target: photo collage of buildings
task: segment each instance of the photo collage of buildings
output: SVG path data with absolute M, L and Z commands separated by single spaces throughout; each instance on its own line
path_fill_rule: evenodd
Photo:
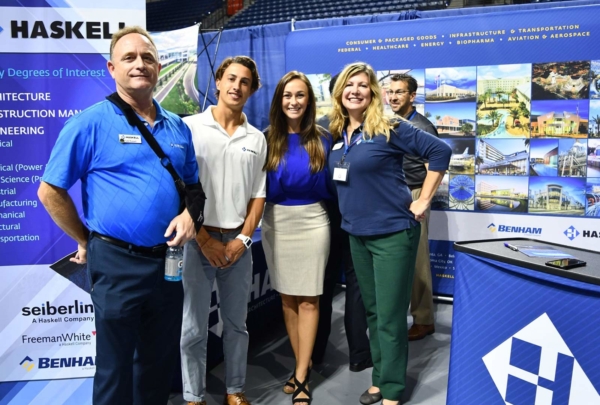
M 600 60 L 446 68 L 390 70 L 376 72 L 384 95 L 393 74 L 406 73 L 412 75 L 419 85 L 414 106 L 433 123 L 441 137 L 453 150 L 450 167 L 432 203 L 431 209 L 488 212 L 600 217 Z M 317 100 L 317 118 L 329 112 L 331 101 L 328 86 L 332 75 L 326 74 L 309 75 Z M 387 99 L 385 101 L 386 113 L 393 115 Z

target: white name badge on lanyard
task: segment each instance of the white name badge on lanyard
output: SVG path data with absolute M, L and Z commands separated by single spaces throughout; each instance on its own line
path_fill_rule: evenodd
M 333 176 L 333 180 L 340 182 L 346 182 L 348 181 L 348 177 L 350 164 L 349 162 L 336 162 L 336 166 L 334 167 Z

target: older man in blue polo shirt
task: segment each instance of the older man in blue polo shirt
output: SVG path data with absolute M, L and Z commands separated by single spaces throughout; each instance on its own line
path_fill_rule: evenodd
M 108 101 L 102 101 L 71 118 L 64 126 L 53 150 L 38 192 L 40 199 L 58 226 L 78 243 L 78 251 L 72 261 L 88 264 L 96 319 L 97 341 L 96 373 L 94 378 L 93 405 L 142 404 L 165 405 L 168 400 L 172 372 L 176 366 L 183 304 L 183 291 L 181 283 L 166 281 L 164 275 L 166 246 L 181 246 L 195 237 L 194 224 L 186 209 L 179 215 L 180 199 L 172 177 L 134 126 L 130 125 L 120 109 Z M 115 81 L 118 95 L 131 106 L 153 135 L 186 185 L 198 183 L 198 169 L 190 131 L 179 117 L 163 109 L 151 96 L 161 68 L 155 45 L 147 32 L 139 27 L 127 27 L 113 35 L 107 67 Z M 81 179 L 84 223 L 80 220 L 72 200 L 66 191 Z

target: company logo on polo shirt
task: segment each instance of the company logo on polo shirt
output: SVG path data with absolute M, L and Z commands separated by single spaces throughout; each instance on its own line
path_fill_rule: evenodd
M 563 232 L 566 236 L 566 237 L 572 241 L 573 240 L 580 235 L 580 232 L 573 226 L 571 226 L 568 228 Z
M 548 405 L 558 404 L 571 405 L 585 405 L 600 404 L 600 396 L 547 314 L 544 313 L 483 357 L 482 359 L 505 404 L 525 404 Z
M 244 147 L 242 147 L 242 151 L 245 152 L 249 152 L 255 155 L 257 155 L 259 154 L 255 151 L 251 149 Z
M 24 368 L 27 372 L 30 372 L 35 366 L 34 362 L 32 361 L 34 360 L 27 356 L 20 362 L 20 366 Z
M 542 228 L 530 227 L 520 226 L 500 225 L 496 226 L 493 222 L 486 227 L 493 233 L 495 232 L 510 233 L 528 234 L 535 235 L 542 235 Z
M 186 148 L 182 145 L 174 143 L 169 144 L 171 145 L 169 146 L 174 147 L 181 149 L 185 149 Z

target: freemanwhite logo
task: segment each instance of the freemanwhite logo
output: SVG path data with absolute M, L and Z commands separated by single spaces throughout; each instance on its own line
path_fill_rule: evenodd
M 506 405 L 518 404 L 553 405 L 557 404 L 572 405 L 600 405 L 600 396 L 550 319 L 545 313 L 539 317 L 487 354 L 482 359 Z

